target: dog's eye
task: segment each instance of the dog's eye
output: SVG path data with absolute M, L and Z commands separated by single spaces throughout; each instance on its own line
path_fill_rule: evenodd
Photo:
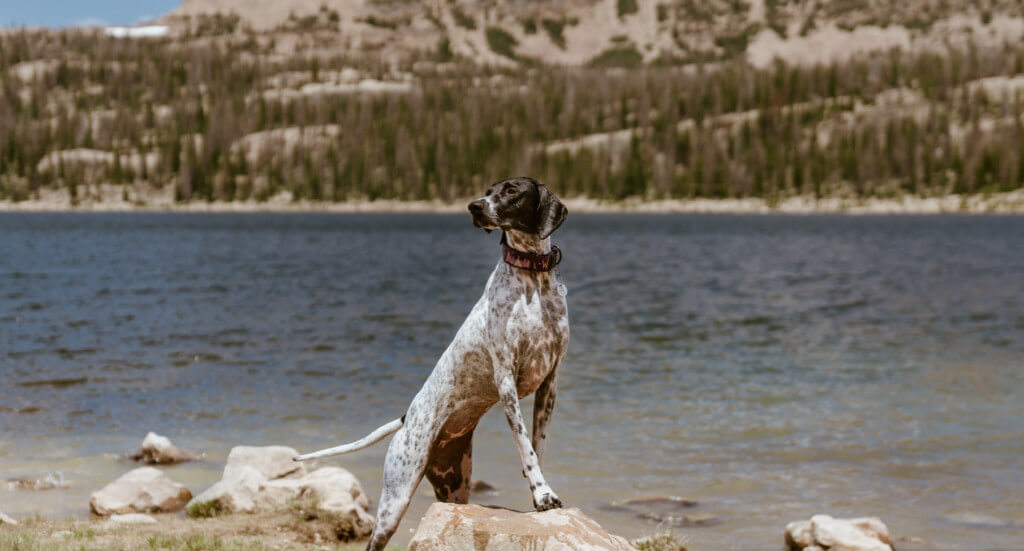
M 514 188 L 506 188 L 503 193 L 505 195 L 510 197 L 516 195 L 518 192 L 518 190 Z

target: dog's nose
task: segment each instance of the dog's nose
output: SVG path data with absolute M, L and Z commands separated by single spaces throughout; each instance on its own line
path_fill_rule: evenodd
M 478 199 L 468 204 L 468 208 L 471 213 L 476 214 L 482 212 L 484 209 L 484 205 L 483 200 Z

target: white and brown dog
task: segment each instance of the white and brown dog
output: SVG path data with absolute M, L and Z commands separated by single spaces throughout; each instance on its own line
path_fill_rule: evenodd
M 474 225 L 489 231 L 503 229 L 503 258 L 492 273 L 480 298 L 403 416 L 356 442 L 296 457 L 299 461 L 360 450 L 397 431 L 386 453 L 381 497 L 368 550 L 382 550 L 393 535 L 424 473 L 433 486 L 438 501 L 467 504 L 470 492 L 472 434 L 483 414 L 500 400 L 513 435 L 537 511 L 562 507 L 562 503 L 541 474 L 547 428 L 555 401 L 556 371 L 565 354 L 570 336 L 564 287 L 552 271 L 560 259 L 560 251 L 550 244 L 549 236 L 563 223 L 568 210 L 550 190 L 529 177 L 507 179 L 490 186 L 486 195 L 468 204 Z M 518 400 L 536 392 L 531 440 L 527 433 Z

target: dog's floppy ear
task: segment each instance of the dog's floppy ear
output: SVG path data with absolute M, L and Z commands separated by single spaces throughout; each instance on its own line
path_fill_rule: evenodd
M 541 183 L 534 181 L 538 194 L 538 219 L 537 232 L 541 239 L 547 238 L 552 233 L 562 224 L 568 214 L 568 210 L 560 200 Z

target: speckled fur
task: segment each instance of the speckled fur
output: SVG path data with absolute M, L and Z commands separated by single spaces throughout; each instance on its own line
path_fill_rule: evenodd
M 433 486 L 438 501 L 467 504 L 470 492 L 472 436 L 481 416 L 500 401 L 512 431 L 537 511 L 561 507 L 562 503 L 541 474 L 547 427 L 554 407 L 556 372 L 570 340 L 566 301 L 557 291 L 558 283 L 551 272 L 535 272 L 510 266 L 500 261 L 486 283 L 484 292 L 408 408 L 401 426 L 389 446 L 385 459 L 383 487 L 375 524 L 367 550 L 382 550 L 397 528 L 415 490 L 424 474 Z M 485 196 L 470 204 L 474 224 L 487 230 L 503 229 L 510 247 L 527 252 L 550 253 L 550 235 L 563 221 L 568 211 L 546 188 L 529 178 L 517 178 L 496 183 Z M 528 435 L 518 400 L 536 392 L 531 439 Z

